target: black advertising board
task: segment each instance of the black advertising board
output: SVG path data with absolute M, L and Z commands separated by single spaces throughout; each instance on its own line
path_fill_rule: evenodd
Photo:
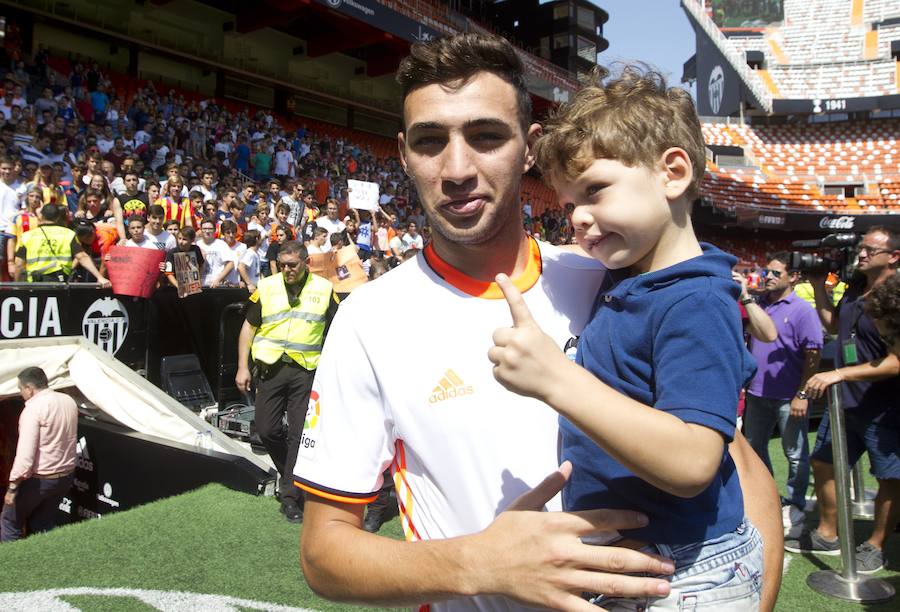
M 32 283 L 0 283 L 0 338 L 5 339 L 82 335 L 133 369 L 145 368 L 147 342 L 148 302 L 140 298 L 113 295 L 110 289 L 101 289 L 94 284 Z
M 900 108 L 900 94 L 892 95 L 848 98 L 785 99 L 773 99 L 773 114 L 811 114 L 834 113 L 849 113 L 853 112 L 887 110 Z
M 743 82 L 716 45 L 698 24 L 692 21 L 696 35 L 696 85 L 697 109 L 700 116 L 732 116 L 739 112 L 741 99 L 751 101 L 752 97 L 746 94 Z
M 316 0 L 320 4 L 410 42 L 433 40 L 441 36 L 439 32 L 385 6 L 374 0 Z
M 115 424 L 98 421 L 83 416 L 79 418 L 76 451 L 76 466 L 73 485 L 59 506 L 60 522 L 72 522 L 89 518 L 100 518 L 109 513 L 127 509 L 156 500 L 180 494 L 212 482 L 220 483 L 232 489 L 252 494 L 262 494 L 267 483 L 274 480 L 274 469 L 267 473 L 243 458 L 166 441 L 139 433 Z
M 730 211 L 729 219 L 725 220 L 719 215 L 712 216 L 712 207 L 708 205 L 695 209 L 694 216 L 714 225 L 728 225 L 749 228 L 762 228 L 776 230 L 830 233 L 841 232 L 854 232 L 863 233 L 873 226 L 886 226 L 900 229 L 900 215 L 873 214 L 857 215 L 847 215 L 823 212 L 815 214 L 784 211 L 760 210 L 747 207 L 736 208 Z

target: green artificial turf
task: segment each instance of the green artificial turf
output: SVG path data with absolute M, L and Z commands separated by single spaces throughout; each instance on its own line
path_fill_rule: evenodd
M 76 587 L 163 590 L 226 596 L 274 605 L 321 610 L 367 609 L 328 602 L 316 597 L 305 584 L 299 567 L 298 546 L 300 527 L 285 522 L 274 499 L 249 496 L 215 484 L 186 494 L 127 511 L 71 525 L 15 543 L 0 545 L 0 602 L 4 593 Z M 840 557 L 808 557 L 786 553 L 790 560 L 784 578 L 777 609 L 792 612 L 822 611 L 827 612 L 863 607 L 820 595 L 806 586 L 806 576 L 822 567 L 839 567 Z M 156 608 L 129 595 L 68 594 L 58 598 L 83 612 L 145 612 Z M 783 491 L 786 467 L 777 438 L 769 446 L 778 487 Z M 890 537 L 887 548 L 889 558 L 900 560 L 900 536 Z M 886 604 L 864 606 L 868 610 L 888 612 L 900 609 L 900 597 Z M 397 518 L 384 526 L 381 535 L 403 538 Z M 867 521 L 856 521 L 857 543 L 867 537 L 872 524 Z M 884 571 L 877 574 L 900 590 L 900 572 Z M 867 475 L 867 486 L 874 488 L 876 482 Z M 809 525 L 814 525 L 815 515 L 809 516 Z M 254 607 L 235 606 L 240 610 L 250 610 Z

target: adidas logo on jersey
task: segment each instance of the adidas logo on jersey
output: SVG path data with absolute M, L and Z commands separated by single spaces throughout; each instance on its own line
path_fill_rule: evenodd
M 452 369 L 448 369 L 440 380 L 438 385 L 433 389 L 429 399 L 429 403 L 434 404 L 446 400 L 473 394 L 475 389 L 470 385 L 466 385 L 463 381 Z

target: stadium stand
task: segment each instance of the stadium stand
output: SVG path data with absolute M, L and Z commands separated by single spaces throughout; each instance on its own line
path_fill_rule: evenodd
M 741 147 L 751 167 L 725 168 L 711 165 L 703 192 L 726 206 L 748 205 L 763 208 L 791 208 L 844 211 L 857 213 L 900 210 L 896 190 L 900 180 L 900 121 L 891 119 L 874 122 L 848 122 L 824 124 L 782 125 L 742 125 L 705 121 L 702 126 L 707 145 Z M 823 193 L 823 187 L 829 183 L 859 184 L 864 191 L 855 198 Z

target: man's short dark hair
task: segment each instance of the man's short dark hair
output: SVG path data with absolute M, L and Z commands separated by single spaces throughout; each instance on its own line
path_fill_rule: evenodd
M 41 209 L 41 216 L 47 223 L 57 223 L 61 219 L 63 210 L 61 206 L 56 204 L 51 203 L 44 205 Z
M 294 240 L 288 240 L 281 245 L 278 256 L 289 254 L 297 254 L 301 260 L 306 260 L 308 257 L 308 250 L 301 242 Z
M 785 265 L 786 269 L 790 264 L 790 253 L 786 251 L 779 251 L 769 255 L 768 261 L 777 261 Z
M 525 134 L 532 120 L 532 106 L 524 76 L 523 64 L 514 47 L 506 40 L 499 37 L 473 33 L 467 33 L 412 45 L 409 55 L 402 60 L 396 74 L 396 81 L 401 87 L 404 100 L 415 89 L 437 83 L 454 88 L 461 87 L 480 71 L 494 74 L 510 84 L 516 91 L 519 120 Z
M 155 204 L 151 204 L 147 209 L 148 217 L 151 216 L 165 217 L 165 209 L 161 205 Z
M 28 385 L 32 386 L 36 389 L 46 389 L 48 386 L 48 380 L 45 372 L 39 367 L 28 367 L 21 371 L 17 376 L 18 380 L 21 385 Z

